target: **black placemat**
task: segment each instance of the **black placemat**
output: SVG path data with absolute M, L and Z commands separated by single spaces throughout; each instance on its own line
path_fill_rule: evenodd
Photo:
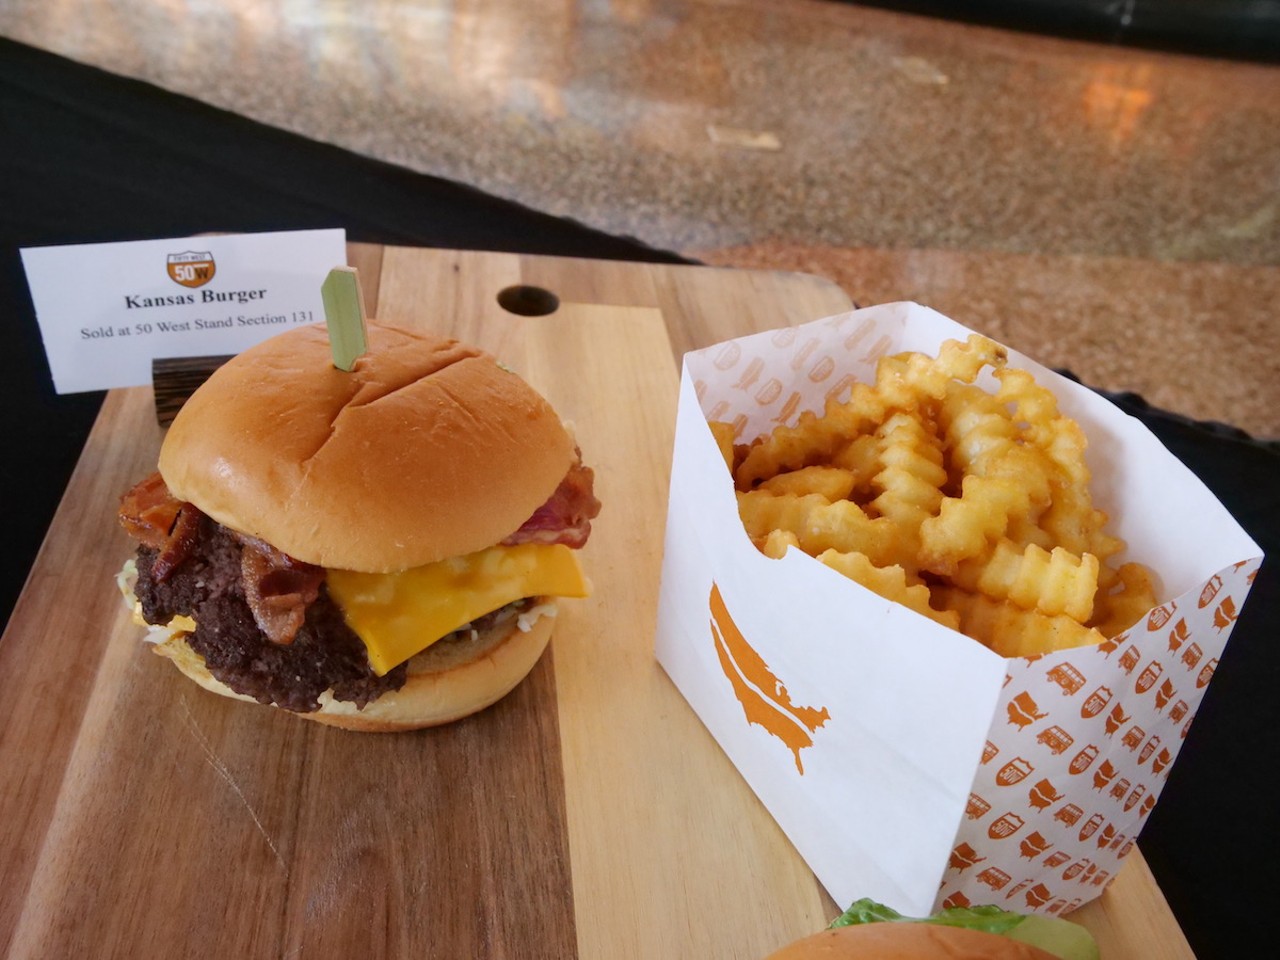
M 1215 57 L 1270 62 L 1280 61 L 1280 0 L 834 0 L 849 3 L 1052 36 Z
M 1106 394 L 1122 409 L 1143 421 L 1169 449 L 1201 478 L 1259 545 L 1266 557 L 1164 790 L 1140 837 L 1139 844 L 1199 959 L 1267 955 L 1273 890 L 1266 879 L 1274 868 L 1275 835 L 1278 825 L 1275 769 L 1280 756 L 1280 712 L 1276 708 L 1280 679 L 1280 573 L 1280 443 L 1256 441 L 1228 425 L 1198 422 L 1152 407 L 1135 394 Z

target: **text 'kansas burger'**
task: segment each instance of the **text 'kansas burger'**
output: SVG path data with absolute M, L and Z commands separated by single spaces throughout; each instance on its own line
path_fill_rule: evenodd
M 478 349 L 450 340 L 370 322 L 367 351 L 348 373 L 334 367 L 324 326 L 299 328 L 272 338 L 235 357 L 212 375 L 182 407 L 163 441 L 157 471 L 122 497 L 119 519 L 140 546 L 120 578 L 159 651 L 204 688 L 228 696 L 270 704 L 322 722 L 364 731 L 408 730 L 448 722 L 490 706 L 516 686 L 534 666 L 550 639 L 558 597 L 583 597 L 589 590 L 574 551 L 584 545 L 600 506 L 574 440 L 546 400 L 515 374 Z

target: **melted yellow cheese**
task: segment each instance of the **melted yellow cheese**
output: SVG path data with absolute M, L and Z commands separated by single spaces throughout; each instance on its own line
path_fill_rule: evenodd
M 472 554 L 389 574 L 372 574 L 330 569 L 326 572 L 329 593 L 342 610 L 347 623 L 364 642 L 375 674 L 382 675 L 453 631 L 483 615 L 524 597 L 544 596 L 585 597 L 589 591 L 574 550 L 564 545 L 523 544 L 509 547 L 494 547 Z

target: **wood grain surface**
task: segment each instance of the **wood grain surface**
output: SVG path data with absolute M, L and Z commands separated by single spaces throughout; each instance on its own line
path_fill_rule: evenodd
M 848 310 L 848 296 L 824 281 L 804 275 L 351 245 L 372 316 L 461 336 L 490 350 L 540 388 L 574 426 L 605 506 L 582 558 L 595 588 L 589 600 L 565 603 L 549 653 L 517 691 L 488 711 L 447 727 L 406 735 L 359 735 L 306 723 L 282 712 L 207 695 L 145 649 L 112 580 L 131 547 L 112 519 L 120 493 L 153 467 L 162 435 L 149 387 L 110 392 L 0 646 L 0 957 L 476 958 L 759 958 L 783 943 L 822 928 L 838 910 L 656 664 L 652 651 L 680 353 L 725 338 Z M 1139 853 L 1101 898 L 1074 915 L 1096 932 L 1105 958 L 1192 956 Z M 520 283 L 557 295 L 561 308 L 545 317 L 514 316 L 497 305 L 497 293 Z

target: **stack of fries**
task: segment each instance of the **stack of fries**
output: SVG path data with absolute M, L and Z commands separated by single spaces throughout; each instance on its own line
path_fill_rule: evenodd
M 1107 515 L 1093 505 L 1084 455 L 1086 438 L 1076 422 L 1060 413 L 1054 395 L 1026 371 L 1006 366 L 1005 349 L 976 333 L 964 341 L 946 340 L 936 358 L 913 352 L 884 357 L 877 366 L 874 384 L 857 383 L 846 401 L 831 400 L 822 413 L 808 413 L 747 445 L 735 443 L 733 425 L 713 421 L 711 428 L 735 480 L 740 513 L 748 535 L 760 550 L 775 559 L 794 546 L 876 593 L 980 641 L 1004 657 L 1027 656 L 1101 642 L 1128 629 L 1157 602 L 1152 572 L 1140 563 L 1112 564 L 1125 543 L 1106 532 Z M 984 367 L 991 367 L 997 385 L 992 393 L 975 383 Z

